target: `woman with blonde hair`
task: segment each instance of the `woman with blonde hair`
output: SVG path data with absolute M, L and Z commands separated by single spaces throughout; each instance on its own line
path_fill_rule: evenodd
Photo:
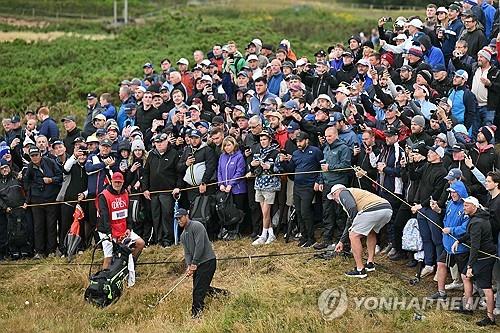
M 145 149 L 144 141 L 136 139 L 131 142 L 131 152 L 128 161 L 128 169 L 125 175 L 125 182 L 124 186 L 128 186 L 130 194 L 140 193 L 144 190 L 141 185 L 141 181 L 143 177 L 144 169 L 148 153 Z M 135 208 L 137 212 L 136 216 L 141 217 L 136 221 L 134 221 L 134 231 L 144 239 L 147 244 L 150 238 L 152 227 L 152 220 L 149 215 L 151 211 L 150 201 L 144 198 L 145 197 L 141 195 L 132 197 L 133 200 L 137 200 L 137 207 Z M 134 209 L 133 205 L 129 206 Z
M 242 178 L 246 172 L 246 162 L 244 157 L 235 138 L 231 136 L 224 137 L 222 144 L 222 153 L 219 159 L 217 174 L 217 178 L 219 182 L 219 190 L 230 194 L 234 203 L 238 209 L 245 211 L 245 206 L 247 195 L 246 179 Z M 228 236 L 224 239 L 231 240 L 238 238 L 239 228 L 239 224 L 228 229 Z

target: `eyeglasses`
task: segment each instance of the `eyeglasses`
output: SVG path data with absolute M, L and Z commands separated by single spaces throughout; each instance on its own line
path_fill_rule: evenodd
M 248 126 L 249 129 L 254 129 L 260 126 L 261 125 L 258 125 L 254 126 Z
M 470 20 L 465 20 L 464 23 L 472 23 L 476 21 Z

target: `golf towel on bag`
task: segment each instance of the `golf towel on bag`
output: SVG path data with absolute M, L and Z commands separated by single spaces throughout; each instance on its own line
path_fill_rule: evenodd
M 418 227 L 418 222 L 416 218 L 413 218 L 408 220 L 403 230 L 402 243 L 402 249 L 408 251 L 417 252 L 423 249 L 423 245 L 422 239 Z

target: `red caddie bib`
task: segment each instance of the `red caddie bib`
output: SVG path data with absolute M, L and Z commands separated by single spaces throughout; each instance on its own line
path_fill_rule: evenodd
M 108 208 L 110 221 L 111 233 L 112 237 L 118 239 L 124 235 L 127 229 L 127 225 L 128 209 L 129 200 L 127 190 L 118 195 L 113 194 L 105 188 L 102 192 L 106 200 Z

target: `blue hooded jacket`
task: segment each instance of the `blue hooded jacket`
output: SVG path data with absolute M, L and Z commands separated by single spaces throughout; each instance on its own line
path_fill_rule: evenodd
M 464 184 L 462 181 L 458 181 L 450 185 L 450 188 L 454 190 L 459 194 L 461 199 L 456 202 L 450 199 L 447 205 L 443 223 L 444 227 L 450 228 L 450 234 L 459 240 L 466 232 L 469 221 L 469 217 L 465 215 L 463 208 L 464 204 L 462 199 L 466 198 L 468 194 Z M 447 234 L 443 234 L 443 245 L 446 251 L 451 254 L 452 253 L 451 248 L 456 239 Z M 469 250 L 461 243 L 455 253 L 467 253 Z

